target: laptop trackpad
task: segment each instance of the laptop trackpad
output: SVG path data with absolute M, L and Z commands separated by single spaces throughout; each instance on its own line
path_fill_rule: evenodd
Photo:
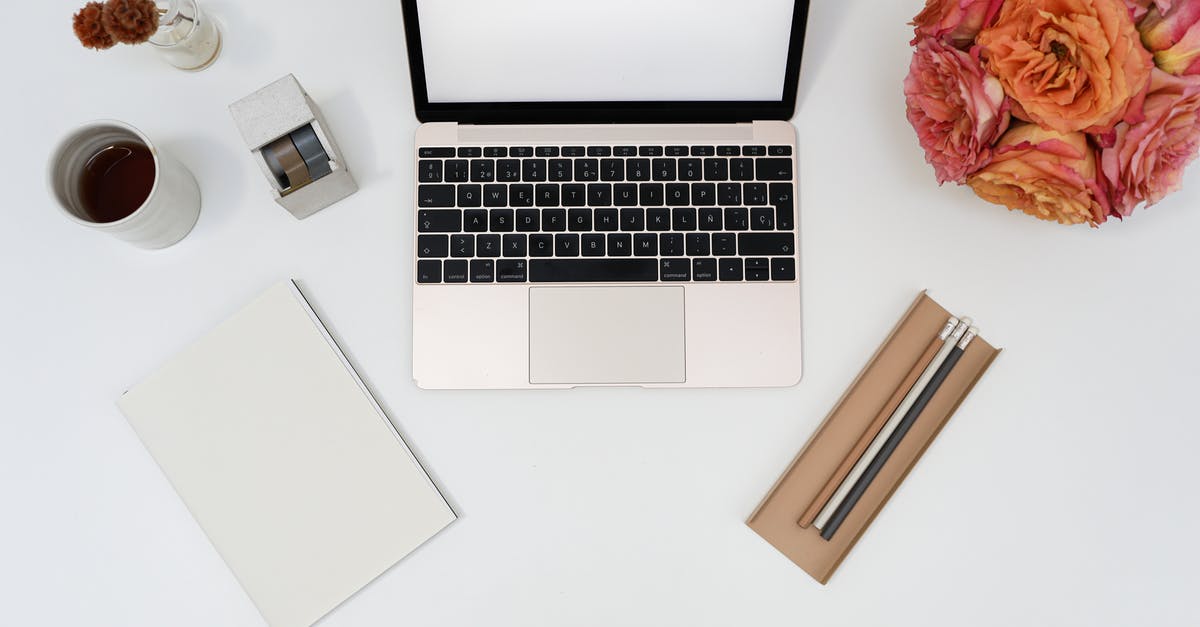
M 530 336 L 530 383 L 535 384 L 598 384 L 683 383 L 685 379 L 685 341 L 684 290 L 682 286 L 667 287 L 557 287 L 531 288 L 529 292 Z

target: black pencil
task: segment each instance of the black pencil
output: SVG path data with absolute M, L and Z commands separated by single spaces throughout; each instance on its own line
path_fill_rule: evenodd
M 951 352 L 881 449 L 829 520 L 821 530 L 821 537 L 826 540 L 830 540 L 868 488 L 919 416 L 958 362 L 969 343 L 979 332 L 972 326 Z

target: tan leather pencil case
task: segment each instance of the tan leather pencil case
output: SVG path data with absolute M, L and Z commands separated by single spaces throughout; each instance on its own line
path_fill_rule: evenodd
M 802 520 L 822 494 L 822 490 L 851 454 L 862 437 L 924 355 L 930 343 L 944 327 L 951 314 L 923 291 L 746 523 L 753 530 L 818 581 L 825 584 L 914 465 L 1000 352 L 980 336 L 970 343 L 960 359 L 831 540 L 825 540 L 813 525 L 802 526 Z

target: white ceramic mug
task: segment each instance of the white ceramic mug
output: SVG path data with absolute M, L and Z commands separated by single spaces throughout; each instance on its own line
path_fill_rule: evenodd
M 128 124 L 111 120 L 100 120 L 87 123 L 70 132 L 59 142 L 50 159 L 48 171 L 48 186 L 59 207 L 69 220 L 91 229 L 106 232 L 141 248 L 153 249 L 164 248 L 176 243 L 189 233 L 197 221 L 200 207 L 200 190 L 192 174 L 176 160 L 160 152 L 143 133 Z M 124 218 L 111 222 L 97 222 L 90 220 L 81 203 L 80 194 L 81 175 L 90 158 L 107 145 L 123 141 L 142 144 L 149 150 L 154 160 L 155 178 L 148 196 L 141 206 Z

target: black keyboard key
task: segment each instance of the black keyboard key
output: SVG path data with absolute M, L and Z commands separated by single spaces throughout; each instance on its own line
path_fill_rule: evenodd
M 620 210 L 621 231 L 641 231 L 645 229 L 645 213 L 643 209 L 639 208 L 624 208 Z
M 723 221 L 722 219 L 723 213 L 720 208 L 699 208 L 698 229 L 705 231 L 714 231 L 723 229 Z
M 643 206 L 660 206 L 664 204 L 664 188 L 662 183 L 641 183 L 639 186 L 639 204 Z
M 596 209 L 594 212 L 594 229 L 597 231 L 606 232 L 617 231 L 620 226 L 620 221 L 619 214 L 617 209 Z
M 614 204 L 617 206 L 633 206 L 638 204 L 638 192 L 636 184 L 614 184 Z
M 741 155 L 739 146 L 718 146 L 716 151 L 719 156 L 737 156 Z
M 442 262 L 438 260 L 422 260 L 417 262 L 417 283 L 441 283 L 441 278 Z
M 420 158 L 448 158 L 456 156 L 454 148 L 448 147 L 421 147 L 418 152 Z
M 670 210 L 663 208 L 651 208 L 646 210 L 646 229 L 650 231 L 668 231 L 671 227 L 671 223 Z
M 496 264 L 496 281 L 500 283 L 525 283 L 529 276 L 529 264 L 523 259 L 500 259 Z
M 487 210 L 480 209 L 478 210 L 467 210 L 463 212 L 463 231 L 476 233 L 481 232 L 486 232 L 489 227 L 489 219 Z
M 468 280 L 468 260 L 446 260 L 444 263 L 444 281 L 448 283 L 466 283 Z
M 685 236 L 685 251 L 687 256 L 694 257 L 706 256 L 712 254 L 710 250 L 710 242 L 708 233 L 687 233 Z
M 749 213 L 748 208 L 740 207 L 734 208 L 726 208 L 724 213 L 725 227 L 726 230 L 739 231 L 749 230 Z
M 633 146 L 617 146 L 613 148 L 613 155 L 619 157 L 628 157 L 637 156 L 637 147 Z
M 649 159 L 636 158 L 638 159 L 628 159 L 625 164 L 626 168 L 626 179 L 630 181 L 648 181 L 651 177 L 651 163 Z
M 495 161 L 491 159 L 475 159 L 470 162 L 471 172 L 471 180 L 474 182 L 490 182 L 494 181 L 495 171 Z
M 451 256 L 457 258 L 468 258 L 474 256 L 474 235 L 466 234 L 450 235 L 450 248 Z
M 762 206 L 768 204 L 767 199 L 767 185 L 764 183 L 745 183 L 743 186 L 743 194 L 744 204 L 751 205 L 757 205 Z
M 585 147 L 580 146 L 568 146 L 562 148 L 562 155 L 565 157 L 583 157 L 586 153 Z
M 549 234 L 535 234 L 529 236 L 529 257 L 552 257 L 554 245 L 553 235 Z
M 493 258 L 501 256 L 501 236 L 493 234 L 486 234 L 477 236 L 476 241 L 476 257 Z
M 490 158 L 505 157 L 509 154 L 506 147 L 485 147 L 483 150 L 483 155 Z
M 496 278 L 497 282 L 506 283 L 519 283 L 526 282 L 528 273 L 527 262 L 523 259 L 504 259 L 496 262 Z
M 459 147 L 457 150 L 457 156 L 461 158 L 477 158 L 482 156 L 482 149 L 479 147 Z
M 659 237 L 659 248 L 661 256 L 680 256 L 684 255 L 684 238 L 683 234 L 677 233 L 662 233 Z
M 761 158 L 756 160 L 756 179 L 762 181 L 790 181 L 793 177 L 793 173 L 792 166 L 793 162 L 791 158 Z
M 667 156 L 676 156 L 674 157 L 687 156 L 688 154 L 688 146 L 666 146 L 665 152 Z
M 742 154 L 747 157 L 764 156 L 766 155 L 766 147 L 761 145 L 757 146 L 742 146 Z
M 715 148 L 712 146 L 691 146 L 691 156 L 698 156 L 703 157 L 715 155 Z
M 549 171 L 549 180 L 557 182 L 570 182 L 572 179 L 572 161 L 569 159 L 550 159 L 548 163 Z
M 591 209 L 583 208 L 578 209 L 573 208 L 568 211 L 568 229 L 573 232 L 586 232 L 592 230 L 592 214 Z
M 566 209 L 546 209 L 542 211 L 541 220 L 542 218 L 542 230 L 549 232 L 561 232 L 566 230 Z
M 525 146 L 527 147 L 511 147 L 509 150 L 510 156 L 522 158 L 525 157 L 530 157 L 534 155 L 534 148 Z
M 777 215 L 780 215 L 778 228 L 783 229 L 789 229 L 793 228 L 790 217 L 788 220 L 788 225 L 784 227 L 783 210 L 787 209 L 787 215 L 791 215 L 794 208 L 794 197 L 792 183 L 771 183 L 769 186 L 769 201 L 777 210 Z
M 778 207 L 776 210 L 776 228 L 780 230 L 792 231 L 795 227 L 794 216 L 794 210 L 791 208 Z
M 678 178 L 682 181 L 697 181 L 702 180 L 703 176 L 702 160 L 698 159 L 680 159 L 678 162 Z
M 791 156 L 792 152 L 792 149 L 790 145 L 775 145 L 768 148 L 768 154 L 772 156 Z
M 541 182 L 546 180 L 547 174 L 547 161 L 544 159 L 526 159 L 522 161 L 522 180 L 526 182 Z
M 794 254 L 794 235 L 790 233 L 739 233 L 738 238 L 738 254 L 744 256 L 760 255 L 769 256 L 789 256 Z
M 534 205 L 534 189 L 533 185 L 527 184 L 515 184 L 509 186 L 509 204 L 514 207 L 530 207 Z
M 730 179 L 736 181 L 751 181 L 754 177 L 754 168 L 753 159 L 747 158 L 730 159 Z
M 672 210 L 673 221 L 672 224 L 674 230 L 679 231 L 694 231 L 697 227 L 697 209 L 689 207 L 680 207 Z
M 560 233 L 555 236 L 555 244 L 554 248 L 556 257 L 575 257 L 579 255 L 579 235 L 575 233 Z
M 525 257 L 527 254 L 527 236 L 523 234 L 508 234 L 503 235 L 502 246 L 502 253 L 504 257 Z
M 417 248 L 419 258 L 443 258 L 449 256 L 449 243 L 447 235 L 437 235 L 424 234 L 418 235 Z
M 774 230 L 775 226 L 774 222 L 775 214 L 774 209 L 767 207 L 756 207 L 751 209 L 751 229 L 761 231 Z
M 581 249 L 583 257 L 601 257 L 605 255 L 605 235 L 596 233 L 589 233 L 581 236 Z
M 521 232 L 536 232 L 540 230 L 540 212 L 536 209 L 517 209 L 515 215 L 515 230 Z
M 442 162 L 435 160 L 420 160 L 418 168 L 418 181 L 422 183 L 437 183 L 442 181 Z
M 475 184 L 457 185 L 457 206 L 461 208 L 476 207 L 482 206 L 482 189 L 480 185 Z
M 690 186 L 686 183 L 669 183 L 665 185 L 666 199 L 666 204 L 670 206 L 682 206 L 690 204 Z
M 613 204 L 612 199 L 612 185 L 607 183 L 592 183 L 587 185 L 588 195 L 588 205 L 594 207 L 599 207 L 610 206 Z
M 591 157 L 609 157 L 612 151 L 610 146 L 589 146 L 587 149 L 587 155 Z
M 607 247 L 609 256 L 630 256 L 632 253 L 632 239 L 631 235 L 623 233 L 610 233 L 607 237 Z
M 712 206 L 716 204 L 716 196 L 715 185 L 712 183 L 692 183 L 691 196 L 692 204 L 699 206 Z
M 663 148 L 660 146 L 641 146 L 639 149 L 639 155 L 645 157 L 657 157 L 663 155 Z
M 470 168 L 468 160 L 448 160 L 444 162 L 444 180 L 447 182 L 465 182 L 469 181 L 470 175 Z
M 745 260 L 745 279 L 748 281 L 767 281 L 770 277 L 770 263 L 768 259 L 762 258 L 749 258 Z
M 676 180 L 676 159 L 663 158 L 661 159 L 653 159 L 652 164 L 652 176 L 654 181 L 672 181 Z
M 562 204 L 566 206 L 579 207 L 586 205 L 587 198 L 585 185 L 581 184 L 564 184 L 562 187 Z
M 624 180 L 625 167 L 622 159 L 600 159 L 600 180 L 612 182 Z
M 497 161 L 496 180 L 503 182 L 519 182 L 521 179 L 521 162 L 516 159 L 501 159 Z
M 658 244 L 657 236 L 652 233 L 639 233 L 634 235 L 634 256 L 656 256 L 658 249 L 657 242 Z
M 489 283 L 494 282 L 495 268 L 495 261 L 488 259 L 476 259 L 470 261 L 470 281 L 473 283 Z
M 660 259 L 661 281 L 689 281 L 691 276 L 691 265 L 690 260 L 680 258 Z
M 718 256 L 733 256 L 737 254 L 736 247 L 736 236 L 731 233 L 713 233 L 711 241 L 712 254 Z
M 693 259 L 692 279 L 696 281 L 717 281 L 717 260 L 710 258 Z
M 743 281 L 743 263 L 741 258 L 722 258 L 718 262 L 719 281 Z
M 418 206 L 423 208 L 430 207 L 450 207 L 454 206 L 455 194 L 455 190 L 453 185 L 418 185 Z
M 514 209 L 492 209 L 489 213 L 489 230 L 493 232 L 512 232 L 514 229 Z
M 719 157 L 704 159 L 705 180 L 712 181 L 723 181 L 728 179 L 729 164 L 728 159 Z
M 599 163 L 597 159 L 576 159 L 574 163 L 574 173 L 576 181 L 595 181 L 599 179 Z
M 776 281 L 792 281 L 796 279 L 795 264 L 795 259 L 790 257 L 785 258 L 775 258 L 771 259 L 771 280 Z
M 537 282 L 652 282 L 659 280 L 658 262 L 654 259 L 536 259 L 530 261 L 530 281 Z
M 555 146 L 540 146 L 535 148 L 535 154 L 539 157 L 559 157 L 559 148 Z
M 462 231 L 462 212 L 455 209 L 449 210 L 418 210 L 418 232 L 425 233 L 456 233 Z
M 723 206 L 736 205 L 742 205 L 741 183 L 719 183 L 717 186 L 717 203 Z
M 542 207 L 552 207 L 560 205 L 559 186 L 556 184 L 538 184 L 535 188 L 535 201 L 537 206 Z
M 483 205 L 487 207 L 503 207 L 508 205 L 508 189 L 506 185 L 501 184 L 483 185 Z

